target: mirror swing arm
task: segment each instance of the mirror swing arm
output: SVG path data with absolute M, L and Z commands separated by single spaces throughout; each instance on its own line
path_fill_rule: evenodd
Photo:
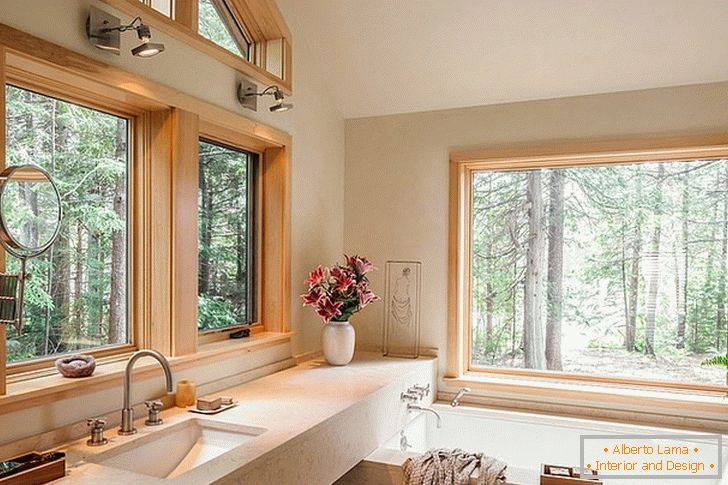
M 0 175 L 0 243 L 9 254 L 20 260 L 20 271 L 16 273 L 0 273 L 0 324 L 14 325 L 18 336 L 22 332 L 25 285 L 30 276 L 27 272 L 27 260 L 43 254 L 54 244 L 59 235 L 62 217 L 61 199 L 57 186 L 49 174 L 43 169 L 35 165 L 8 166 Z M 20 194 L 20 190 L 34 199 L 34 205 L 25 200 L 30 207 L 13 207 L 12 196 Z M 50 202 L 51 207 L 39 207 L 38 196 L 44 188 L 46 192 L 40 202 Z M 40 211 L 50 214 L 50 220 L 41 220 Z M 33 241 L 27 239 L 38 238 L 42 231 L 46 234 L 44 239 Z M 56 224 L 50 227 L 41 227 L 38 222 Z M 13 190 L 18 184 L 18 194 L 13 194 Z M 24 219 L 29 213 L 32 217 L 29 221 Z

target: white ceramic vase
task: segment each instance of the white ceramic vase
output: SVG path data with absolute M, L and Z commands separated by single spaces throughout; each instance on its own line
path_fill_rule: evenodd
M 348 321 L 344 322 L 334 322 L 332 321 L 324 325 L 322 332 L 323 353 L 326 360 L 330 365 L 334 365 L 341 366 L 346 365 L 352 360 L 355 346 L 355 331 L 352 325 Z

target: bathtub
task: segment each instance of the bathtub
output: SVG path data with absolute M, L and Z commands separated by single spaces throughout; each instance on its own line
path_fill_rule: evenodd
M 407 425 L 380 448 L 364 460 L 351 474 L 352 480 L 341 483 L 353 483 L 399 484 L 401 480 L 401 466 L 407 457 L 414 456 L 431 448 L 459 448 L 469 451 L 480 451 L 500 459 L 508 464 L 507 475 L 509 485 L 538 485 L 540 481 L 540 468 L 542 463 L 559 465 L 578 466 L 580 458 L 580 435 L 631 434 L 699 434 L 685 431 L 531 414 L 465 406 L 453 408 L 446 404 L 437 403 L 432 406 L 442 417 L 442 428 L 437 430 L 435 416 L 423 413 L 413 414 Z M 644 479 L 633 480 L 603 479 L 605 485 L 633 485 L 693 483 L 703 485 L 728 485 L 724 472 L 724 479 L 703 479 L 699 480 L 669 479 L 654 480 Z M 723 471 L 728 460 L 728 437 L 723 436 Z M 402 446 L 406 440 L 407 451 L 402 451 Z M 689 444 L 700 443 L 698 437 Z

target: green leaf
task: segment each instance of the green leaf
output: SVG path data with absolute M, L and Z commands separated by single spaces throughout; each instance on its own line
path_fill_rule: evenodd
M 728 355 L 719 355 L 706 360 L 701 364 L 704 366 L 723 366 L 728 368 Z

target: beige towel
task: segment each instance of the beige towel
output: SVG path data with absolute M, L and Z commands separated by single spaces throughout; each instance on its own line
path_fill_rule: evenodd
M 479 476 L 476 481 L 477 485 L 496 485 L 505 483 L 505 474 L 506 464 L 494 458 L 485 456 L 481 453 L 467 453 L 460 449 L 434 449 L 414 458 L 408 458 L 403 465 L 404 479 L 404 485 L 468 485 L 470 476 L 475 470 L 479 470 Z

